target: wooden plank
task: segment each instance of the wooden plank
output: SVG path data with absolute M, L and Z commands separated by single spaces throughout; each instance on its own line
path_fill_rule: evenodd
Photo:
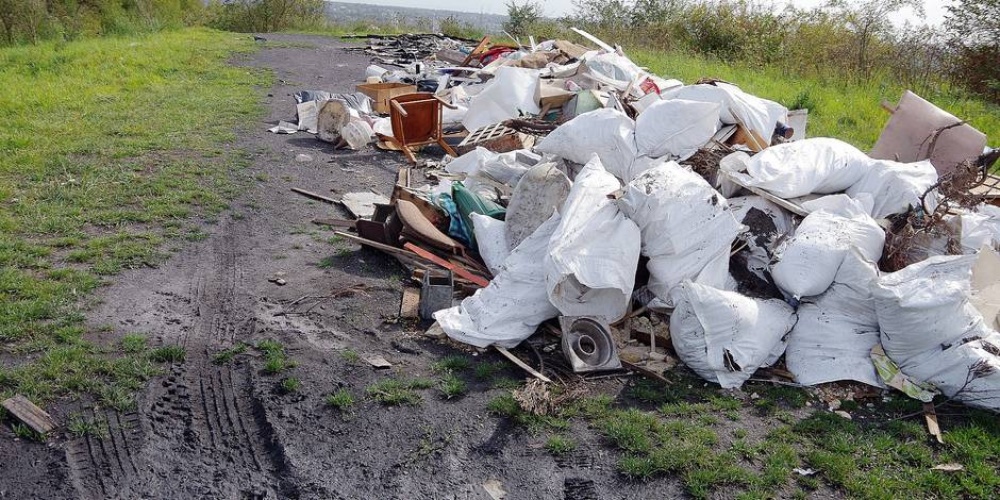
M 404 286 L 400 306 L 400 317 L 410 319 L 419 317 L 419 308 L 420 290 L 418 287 L 410 286 Z
M 313 199 L 325 202 L 331 204 L 339 204 L 340 202 L 331 198 L 308 191 L 300 188 L 293 187 L 290 189 L 294 192 Z
M 2 406 L 16 418 L 25 424 L 34 431 L 43 435 L 48 433 L 57 427 L 55 420 L 46 412 L 34 404 L 22 395 L 15 395 L 14 397 L 4 400 Z
M 314 224 L 337 228 L 345 229 L 354 228 L 356 223 L 355 220 L 340 219 L 332 218 L 317 218 L 310 221 Z
M 494 345 L 495 349 L 502 355 L 515 364 L 536 378 L 547 383 L 552 383 L 552 380 L 528 365 L 511 353 L 506 348 Z
M 923 406 L 925 419 L 928 429 L 929 434 L 933 436 L 937 442 L 943 444 L 944 442 L 940 427 L 939 426 L 934 403 L 924 403 Z
M 488 35 L 483 37 L 479 43 L 468 55 L 465 59 L 459 66 L 465 67 L 469 65 L 474 57 L 485 50 L 490 41 L 490 37 Z
M 455 274 L 469 281 L 482 287 L 488 286 L 490 280 L 474 274 L 465 269 L 465 268 L 447 261 L 432 253 L 411 243 L 407 242 L 403 248 L 417 255 L 425 260 L 444 268 L 450 270 Z
M 400 256 L 415 260 L 422 260 L 419 256 L 407 250 L 380 243 L 355 235 L 336 230 L 335 234 L 366 246 L 374 248 L 393 255 Z
M 800 206 L 789 201 L 778 197 L 762 189 L 745 185 L 741 180 L 725 171 L 719 170 L 719 175 L 723 176 L 727 179 L 757 195 L 768 200 L 791 212 L 804 217 L 810 213 Z

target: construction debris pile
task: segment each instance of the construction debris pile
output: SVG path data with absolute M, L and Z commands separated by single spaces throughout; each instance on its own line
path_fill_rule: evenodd
M 423 288 L 404 290 L 402 314 L 431 320 L 451 339 L 478 347 L 513 348 L 537 334 L 560 335 L 562 353 L 574 373 L 632 368 L 656 371 L 672 354 L 706 380 L 737 388 L 762 368 L 775 367 L 803 386 L 849 380 L 880 388 L 890 386 L 927 401 L 936 393 L 979 407 L 1000 411 L 1000 208 L 991 205 L 998 179 L 988 173 L 1000 153 L 988 148 L 984 134 L 908 91 L 901 99 L 875 148 L 868 154 L 834 138 L 805 138 L 805 113 L 750 94 L 729 83 L 705 79 L 690 85 L 650 74 L 608 44 L 578 30 L 597 50 L 557 39 L 519 48 L 483 42 L 473 48 L 421 38 L 415 49 L 382 38 L 365 48 L 381 65 L 398 64 L 401 70 L 370 66 L 360 96 L 303 96 L 301 102 L 320 102 L 299 110 L 299 130 L 316 108 L 322 132 L 326 108 L 336 101 L 341 142 L 357 147 L 352 123 L 364 122 L 383 146 L 400 149 L 416 164 L 417 149 L 433 143 L 447 154 L 442 161 L 422 161 L 423 168 L 403 168 L 390 200 L 374 204 L 371 216 L 338 223 L 358 231 L 342 235 L 391 254 L 412 267 Z M 417 187 L 416 175 L 434 182 Z

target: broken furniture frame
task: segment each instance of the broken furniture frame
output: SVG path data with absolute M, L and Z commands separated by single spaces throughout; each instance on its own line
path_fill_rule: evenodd
M 454 149 L 444 140 L 442 129 L 442 106 L 452 109 L 456 107 L 437 96 L 430 93 L 414 93 L 398 96 L 390 99 L 390 115 L 393 137 L 384 137 L 390 142 L 398 146 L 413 164 L 417 163 L 414 153 L 410 148 L 430 144 L 437 144 L 454 157 L 458 156 Z

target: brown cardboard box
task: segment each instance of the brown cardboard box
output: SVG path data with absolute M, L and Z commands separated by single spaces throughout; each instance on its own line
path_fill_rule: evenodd
M 356 89 L 373 99 L 373 110 L 378 113 L 383 114 L 389 114 L 390 110 L 389 100 L 397 96 L 414 93 L 418 90 L 416 86 L 402 83 L 379 83 L 369 84 L 357 84 Z

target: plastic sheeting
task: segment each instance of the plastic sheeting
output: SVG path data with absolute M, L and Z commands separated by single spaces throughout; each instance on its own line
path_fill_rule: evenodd
M 881 331 L 881 342 L 886 353 L 908 377 L 934 386 L 944 394 L 970 405 L 1000 411 L 1000 335 L 985 324 L 981 315 L 970 302 L 972 269 L 977 259 L 976 255 L 961 256 L 935 256 L 880 278 L 872 290 Z
M 644 172 L 631 182 L 618 202 L 620 209 L 640 228 L 642 239 L 642 254 L 650 258 L 647 266 L 651 275 L 648 287 L 659 298 L 669 304 L 670 290 L 686 279 L 719 288 L 723 287 L 728 277 L 730 247 L 742 227 L 735 219 L 725 199 L 701 177 L 673 162 L 667 162 Z
M 783 292 L 796 299 L 819 295 L 829 288 L 852 246 L 856 247 L 867 260 L 877 261 L 881 256 L 885 238 L 884 230 L 868 215 L 867 209 L 845 195 L 837 195 L 814 201 L 813 207 L 817 209 L 804 218 L 793 237 L 783 241 L 775 251 L 777 261 L 771 269 L 775 283 Z
M 675 99 L 658 101 L 650 105 L 635 121 L 635 141 L 639 153 L 653 158 L 668 155 L 684 160 L 688 158 L 709 141 L 718 129 L 720 108 L 718 103 L 692 101 Z
M 608 108 L 603 108 L 579 115 L 555 129 L 535 146 L 536 151 L 555 155 L 575 163 L 586 164 L 596 152 L 607 171 L 626 182 L 631 179 L 631 167 L 638 154 L 635 142 L 634 130 L 635 124 L 630 118 L 620 111 Z
M 556 213 L 512 251 L 488 286 L 476 291 L 474 295 L 463 300 L 460 305 L 434 313 L 434 317 L 448 336 L 457 341 L 479 347 L 498 346 L 512 348 L 532 335 L 542 322 L 558 315 L 558 311 L 549 301 L 545 284 L 544 262 L 550 240 L 560 222 L 560 217 Z
M 675 350 L 682 361 L 704 379 L 718 383 L 725 388 L 738 388 L 760 367 L 773 364 L 785 350 L 784 337 L 795 324 L 795 313 L 787 303 L 777 299 L 762 300 L 685 281 L 671 293 L 675 307 L 670 319 L 671 339 Z
M 920 197 L 938 180 L 937 171 L 929 161 L 913 163 L 902 163 L 886 160 L 871 160 L 867 169 L 862 177 L 845 191 L 847 195 L 856 198 L 863 194 L 869 195 L 874 202 L 870 215 L 874 218 L 879 219 L 895 214 L 905 213 L 910 207 L 921 207 Z
M 739 177 L 746 185 L 763 189 L 779 197 L 787 199 L 813 194 L 828 194 L 842 192 L 854 185 L 865 175 L 870 160 L 863 152 L 844 142 L 830 138 L 814 138 L 772 146 L 747 160 L 747 174 Z
M 470 131 L 508 119 L 518 117 L 521 112 L 528 114 L 536 114 L 540 112 L 535 97 L 539 83 L 537 72 L 533 70 L 509 67 L 501 67 L 497 72 L 495 78 L 489 82 L 481 92 L 472 98 L 468 106 L 468 110 L 462 120 L 462 124 Z
M 617 205 L 606 196 L 620 188 L 619 180 L 605 170 L 596 154 L 577 176 L 569 195 L 563 205 L 561 222 L 551 239 L 545 264 L 548 298 L 564 316 L 595 316 L 610 323 L 619 319 L 627 312 L 632 294 L 641 245 L 639 228 L 622 214 Z
M 842 380 L 852 380 L 884 388 L 871 359 L 871 349 L 879 343 L 880 332 L 871 287 L 879 275 L 874 262 L 868 261 L 856 249 L 852 249 L 841 264 L 831 287 L 814 300 L 803 302 L 797 310 L 798 321 L 790 333 L 785 358 L 788 369 L 794 374 L 796 382 L 805 385 L 812 385 Z

